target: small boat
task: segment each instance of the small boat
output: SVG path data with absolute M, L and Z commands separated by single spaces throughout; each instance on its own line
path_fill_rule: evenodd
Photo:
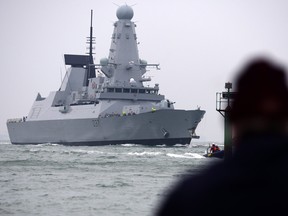
M 221 150 L 213 152 L 209 152 L 209 151 L 211 147 L 209 144 L 209 146 L 206 150 L 206 154 L 202 155 L 205 157 L 212 157 L 219 158 L 223 159 L 224 157 L 224 150 Z

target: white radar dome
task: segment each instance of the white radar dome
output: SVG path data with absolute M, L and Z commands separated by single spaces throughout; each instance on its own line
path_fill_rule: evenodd
M 103 66 L 108 66 L 108 62 L 109 62 L 108 58 L 103 58 L 101 59 L 100 60 L 100 64 L 103 68 Z
M 116 15 L 119 20 L 124 19 L 126 19 L 131 20 L 133 17 L 134 13 L 132 7 L 131 7 L 127 5 L 122 5 L 124 6 L 120 6 L 117 10 Z

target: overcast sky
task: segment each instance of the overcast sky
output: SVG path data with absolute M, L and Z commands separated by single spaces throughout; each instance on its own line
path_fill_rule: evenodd
M 223 120 L 220 114 L 216 112 L 215 94 L 224 90 L 224 82 L 232 81 L 235 74 L 247 60 L 255 56 L 264 55 L 274 59 L 286 66 L 288 62 L 288 0 L 179 0 L 175 1 L 159 0 L 128 0 L 124 1 L 88 0 L 0 0 L 0 97 L 1 101 L 0 116 L 0 138 L 7 135 L 6 122 L 7 118 L 15 118 L 27 115 L 38 92 L 47 97 L 49 92 L 57 90 L 60 86 L 61 72 L 64 77 L 65 69 L 63 58 L 63 54 L 84 54 L 86 50 L 85 39 L 89 36 L 90 10 L 94 9 L 94 36 L 96 36 L 96 50 L 95 61 L 99 62 L 100 58 L 108 56 L 113 28 L 112 23 L 117 20 L 116 14 L 117 6 L 124 4 L 133 5 L 134 15 L 133 20 L 137 25 L 136 32 L 138 37 L 140 58 L 144 59 L 151 63 L 160 63 L 161 71 L 151 71 L 147 74 L 152 76 L 153 83 L 160 83 L 160 93 L 165 95 L 169 99 L 176 102 L 175 107 L 179 109 L 196 109 L 198 105 L 207 112 L 197 130 L 197 134 L 201 136 L 200 141 L 212 141 L 223 142 Z

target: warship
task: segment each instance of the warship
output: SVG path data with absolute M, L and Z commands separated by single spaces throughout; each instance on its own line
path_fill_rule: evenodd
M 84 55 L 78 55 L 64 54 L 64 60 L 68 68 L 65 76 L 58 91 L 53 91 L 45 98 L 38 94 L 28 115 L 22 118 L 8 119 L 7 126 L 11 144 L 30 144 L 53 143 L 68 145 L 102 145 L 131 143 L 132 144 L 159 145 L 189 144 L 192 138 L 200 138 L 194 133 L 205 112 L 199 108 L 192 110 L 182 110 L 174 108 L 174 103 L 159 93 L 159 83 L 151 87 L 147 84 L 152 78 L 144 75 L 150 67 L 159 69 L 159 64 L 149 64 L 144 60 L 139 58 L 137 37 L 135 30 L 136 25 L 132 20 L 134 13 L 132 7 L 124 5 L 119 7 L 116 12 L 117 19 L 114 26 L 108 58 L 100 58 L 100 64 L 94 64 L 93 50 L 95 42 L 92 25 L 93 11 L 91 11 L 91 20 L 90 35 L 87 39 L 89 51 Z

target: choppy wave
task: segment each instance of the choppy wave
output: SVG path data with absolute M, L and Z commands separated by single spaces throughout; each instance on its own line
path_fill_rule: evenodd
M 27 149 L 22 152 L 26 152 L 37 153 L 44 152 L 48 152 L 64 154 L 104 154 L 104 152 L 102 151 L 94 150 L 76 149 L 64 149 L 47 148 L 37 148 L 40 146 L 33 146 L 33 148 Z
M 36 153 L 41 151 L 41 149 L 39 149 L 33 148 L 26 151 Z
M 156 147 L 166 147 L 166 144 L 161 144 L 163 145 L 156 145 Z
M 205 158 L 205 157 L 199 154 L 195 153 L 187 153 L 181 154 L 167 153 L 166 155 L 170 157 L 179 158 L 195 159 Z
M 64 151 L 67 153 L 76 154 L 104 154 L 104 152 L 95 150 L 86 150 L 80 149 L 78 150 L 68 150 Z
M 194 158 L 205 158 L 205 157 L 197 153 L 185 153 L 184 155 L 192 156 Z
M 68 209 L 75 209 L 75 212 L 68 212 L 71 216 L 78 215 L 149 215 L 149 210 L 157 204 L 157 199 L 163 195 L 164 191 L 175 178 L 180 178 L 189 168 L 189 174 L 196 172 L 212 160 L 205 160 L 201 154 L 208 148 L 201 143 L 187 149 L 186 145 L 168 146 L 147 146 L 131 144 L 104 146 L 66 146 L 49 143 L 36 145 L 0 145 L 1 156 L 0 161 L 0 168 L 2 176 L 0 180 L 0 201 L 1 205 L 0 212 L 4 208 L 12 214 L 20 215 L 18 209 L 26 209 L 25 215 L 37 216 L 45 211 L 45 215 L 64 215 L 68 213 L 63 209 L 63 202 Z M 110 206 L 115 203 L 120 205 L 112 211 Z M 20 196 L 22 202 L 18 202 Z M 31 205 L 35 203 L 40 205 Z
M 175 144 L 174 147 L 186 147 L 190 145 L 187 144 Z
M 129 144 L 121 144 L 121 146 L 128 147 L 140 146 L 137 144 L 131 144 L 127 143 Z
M 151 156 L 155 156 L 163 154 L 162 152 L 149 152 L 143 151 L 145 152 L 129 152 L 128 155 L 130 155 L 143 156 L 147 155 Z
M 106 183 L 100 183 L 95 185 L 96 187 L 107 188 L 116 188 L 123 187 L 132 186 L 126 182 L 118 181 L 114 181 L 116 182 Z
M 180 154 L 170 153 L 165 154 L 164 152 L 149 152 L 145 151 L 143 152 L 131 152 L 127 153 L 128 155 L 139 156 L 155 156 L 164 155 L 169 157 L 178 158 L 183 158 L 194 159 L 198 159 L 205 158 L 205 157 L 197 153 L 184 153 Z
M 33 146 L 38 147 L 52 146 L 60 146 L 60 144 L 54 143 L 43 143 L 39 144 L 35 144 L 37 145 L 33 144 Z

